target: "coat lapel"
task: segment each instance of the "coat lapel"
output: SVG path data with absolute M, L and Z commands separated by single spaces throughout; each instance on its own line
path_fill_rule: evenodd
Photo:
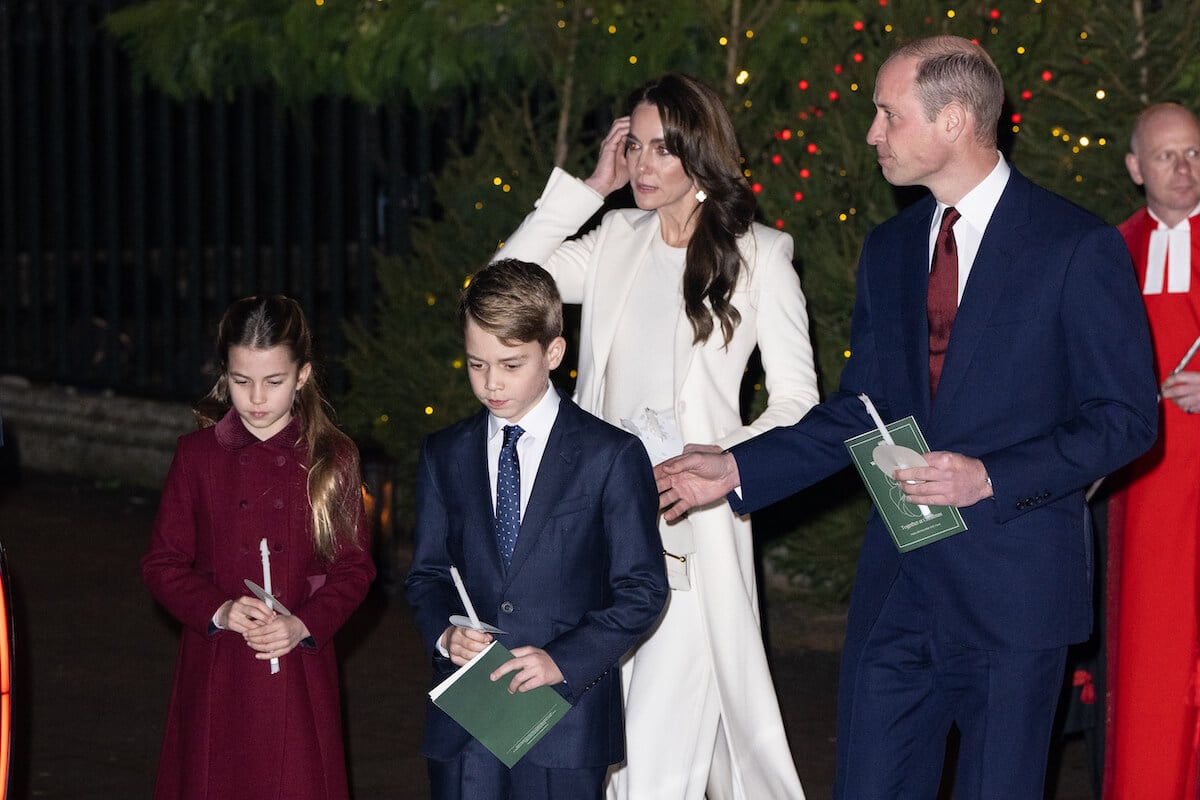
M 646 254 L 659 230 L 656 213 L 649 212 L 634 220 L 625 231 L 615 228 L 606 239 L 604 265 L 597 268 L 604 272 L 597 275 L 594 285 L 594 308 L 592 320 L 591 350 L 595 377 L 592 381 L 592 397 L 586 399 L 592 408 L 599 408 L 600 392 L 612 345 L 629 295 L 639 270 L 646 262 Z
M 904 375 L 909 384 L 909 396 L 920 399 L 920 406 L 927 415 L 930 403 L 929 384 L 928 327 L 926 305 L 929 271 L 928 232 L 936 205 L 930 197 L 927 209 L 917 209 L 919 224 L 906 226 L 895 269 L 888 269 L 880 274 L 881 279 L 896 281 L 894 288 L 887 285 L 880 287 L 879 294 L 881 298 L 897 297 L 897 303 L 885 306 L 895 309 L 897 316 L 892 326 L 881 326 L 880 330 L 893 332 L 893 338 L 904 361 Z M 903 346 L 910 341 L 913 346 Z
M 494 509 L 492 505 L 492 489 L 488 470 L 487 441 L 487 412 L 481 412 L 476 418 L 476 423 L 464 429 L 464 437 L 458 450 L 457 473 L 462 485 L 458 497 L 471 499 L 464 510 L 467 518 L 464 535 L 476 538 L 475 548 L 486 555 L 488 561 L 499 574 L 504 572 L 496 542 Z
M 505 586 L 509 585 L 522 568 L 529 554 L 551 517 L 551 512 L 567 493 L 567 488 L 574 481 L 581 446 L 576 415 L 583 413 L 564 396 L 544 452 L 520 528 L 512 560 L 505 578 Z
M 1011 284 L 1015 277 L 1011 266 L 1018 257 L 1016 252 L 1024 238 L 1019 230 L 1029 222 L 1028 183 L 1014 170 L 986 229 L 968 279 L 952 330 L 937 397 L 939 408 L 956 408 L 955 395 L 995 311 L 1017 295 Z

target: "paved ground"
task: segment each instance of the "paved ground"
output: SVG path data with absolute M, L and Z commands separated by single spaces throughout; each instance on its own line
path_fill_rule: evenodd
M 175 656 L 176 628 L 142 588 L 137 562 L 145 546 L 157 499 L 155 494 L 99 486 L 74 479 L 27 475 L 20 486 L 0 487 L 0 538 L 6 550 L 13 583 L 15 624 L 18 632 L 13 798 L 125 800 L 150 796 Z M 429 674 L 404 600 L 381 590 L 375 592 L 339 637 L 350 766 L 354 800 L 406 800 L 428 796 L 424 765 L 416 750 Z M 769 630 L 780 698 L 794 756 L 810 799 L 828 798 L 833 774 L 834 699 L 840 615 L 817 615 L 778 599 L 769 607 Z M 1080 745 L 1069 743 L 1053 776 L 1058 800 L 1091 800 Z

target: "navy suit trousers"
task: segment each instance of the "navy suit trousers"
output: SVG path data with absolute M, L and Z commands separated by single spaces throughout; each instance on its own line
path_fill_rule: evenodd
M 853 691 L 842 691 L 839 735 L 848 737 L 838 782 L 842 800 L 926 800 L 937 795 L 950 726 L 957 723 L 961 736 L 954 787 L 956 800 L 1042 800 L 1051 731 L 1065 668 L 1066 647 L 1027 651 L 984 650 L 938 640 L 922 587 L 902 570 L 894 583 L 857 663 L 843 666 L 843 675 L 854 681 Z
M 601 800 L 607 767 L 551 770 L 520 760 L 511 770 L 475 739 L 471 739 L 457 759 L 446 761 L 428 759 L 432 800 L 572 800 Z

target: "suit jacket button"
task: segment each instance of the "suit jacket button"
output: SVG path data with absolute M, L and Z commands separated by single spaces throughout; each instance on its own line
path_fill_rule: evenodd
M 513 613 L 514 609 L 514 605 L 509 601 L 503 601 L 500 606 L 501 610 L 505 613 Z

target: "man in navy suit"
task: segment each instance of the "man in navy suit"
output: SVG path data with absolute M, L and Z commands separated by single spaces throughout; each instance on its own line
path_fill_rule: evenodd
M 739 513 L 762 508 L 848 465 L 844 440 L 875 428 L 858 394 L 868 394 L 886 422 L 913 415 L 933 450 L 924 466 L 894 473 L 911 503 L 958 506 L 969 530 L 900 555 L 874 509 L 868 521 L 850 607 L 840 680 L 835 798 L 931 798 L 937 794 L 948 730 L 955 723 L 961 733 L 955 798 L 1041 799 L 1050 731 L 1063 676 L 1066 645 L 1087 638 L 1091 621 L 1092 540 L 1084 502 L 1085 487 L 1148 449 L 1156 432 L 1156 388 L 1147 326 L 1127 254 L 1117 230 L 1025 179 L 997 153 L 995 131 L 1004 95 L 1000 75 L 983 49 L 964 39 L 945 36 L 915 41 L 894 52 L 879 71 L 874 96 L 876 115 L 867 137 L 889 183 L 926 186 L 931 195 L 872 230 L 864 242 L 858 270 L 849 359 L 838 391 L 791 427 L 780 427 L 721 454 L 702 447 L 656 468 L 668 519 L 725 495 Z
M 586 413 L 551 387 L 549 375 L 564 356 L 561 301 L 552 277 L 536 265 L 510 259 L 494 262 L 476 275 L 464 291 L 460 308 L 470 384 L 485 410 L 430 436 L 423 445 L 418 474 L 414 558 L 405 586 L 424 642 L 432 656 L 436 684 L 491 643 L 492 634 L 449 624 L 449 616 L 465 612 L 448 570 L 456 565 L 481 620 L 507 632 L 498 636 L 515 657 L 492 673 L 492 680 L 508 680 L 511 693 L 550 685 L 573 705 L 565 717 L 512 768 L 508 768 L 437 707 L 429 703 L 421 753 L 427 757 L 433 797 L 442 800 L 525 800 L 600 799 L 607 768 L 625 758 L 619 659 L 658 618 L 668 593 L 657 523 L 658 501 L 649 459 L 638 439 Z M 511 445 L 518 463 L 505 465 Z

